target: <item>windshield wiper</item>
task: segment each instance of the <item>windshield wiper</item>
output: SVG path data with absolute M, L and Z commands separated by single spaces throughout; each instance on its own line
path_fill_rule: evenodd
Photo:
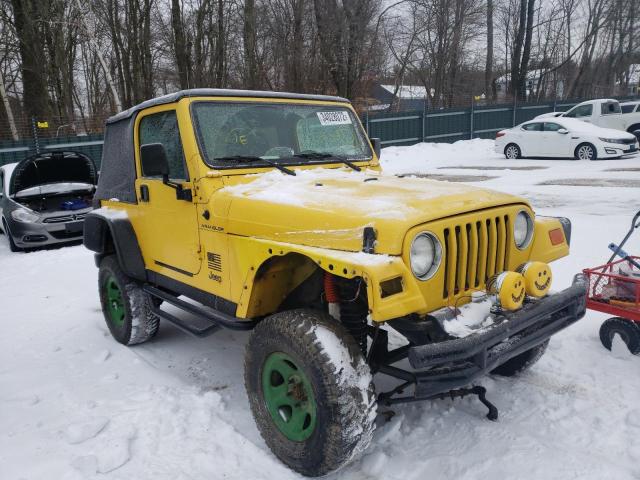
M 329 158 L 337 160 L 337 161 L 346 165 L 352 169 L 356 171 L 361 171 L 361 168 L 345 158 L 340 156 L 327 153 L 316 152 L 310 151 L 305 151 L 294 155 L 294 157 L 303 158 L 316 159 L 320 159 Z
M 253 162 L 262 161 L 268 164 L 289 175 L 296 176 L 296 172 L 276 162 L 262 157 L 256 156 L 234 155 L 236 156 L 232 156 L 216 157 L 213 159 L 216 161 L 229 161 L 231 160 L 240 162 L 241 161 L 245 161 L 249 163 Z

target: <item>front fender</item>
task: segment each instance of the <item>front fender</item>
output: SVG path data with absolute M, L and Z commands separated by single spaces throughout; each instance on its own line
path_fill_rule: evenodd
M 265 306 L 263 311 L 256 307 L 255 297 L 251 300 L 257 283 L 256 278 L 261 266 L 271 258 L 297 254 L 309 260 L 303 268 L 310 274 L 317 267 L 335 275 L 345 278 L 361 277 L 366 282 L 370 316 L 373 321 L 381 322 L 413 313 L 427 313 L 427 307 L 425 301 L 401 257 L 360 252 L 350 252 L 278 242 L 247 237 L 230 236 L 229 250 L 234 256 L 235 267 L 232 271 L 237 277 L 232 279 L 231 284 L 236 291 L 231 293 L 234 298 L 239 298 L 237 316 L 243 318 L 271 313 L 270 308 L 274 303 L 267 300 L 259 303 Z M 390 281 L 402 285 L 401 291 L 390 293 L 388 288 L 382 288 Z M 269 292 L 272 296 L 281 290 L 277 288 Z
M 84 222 L 83 242 L 86 248 L 95 252 L 98 259 L 110 254 L 116 253 L 119 264 L 124 273 L 132 278 L 142 281 L 146 281 L 146 270 L 135 232 L 124 210 L 108 209 L 104 207 L 93 211 L 86 216 Z
M 540 261 L 548 263 L 568 255 L 571 236 L 571 222 L 566 218 L 549 217 L 537 216 L 535 222 L 535 233 L 530 258 L 531 260 Z

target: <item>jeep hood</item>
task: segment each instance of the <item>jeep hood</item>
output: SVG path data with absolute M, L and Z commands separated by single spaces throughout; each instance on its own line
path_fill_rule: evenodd
M 357 252 L 362 249 L 364 228 L 371 225 L 377 232 L 376 252 L 397 255 L 401 253 L 404 236 L 410 228 L 431 221 L 463 213 L 511 204 L 526 204 L 522 198 L 485 189 L 454 183 L 416 178 L 402 178 L 371 172 L 350 172 L 343 169 L 296 169 L 297 176 L 290 176 L 274 170 L 261 174 L 225 178 L 227 185 L 216 193 L 213 202 L 226 205 L 227 233 L 263 238 L 290 243 Z

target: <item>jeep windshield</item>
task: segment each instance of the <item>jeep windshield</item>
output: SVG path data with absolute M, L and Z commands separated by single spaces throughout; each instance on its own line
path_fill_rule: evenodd
M 372 160 L 372 150 L 357 118 L 350 109 L 341 106 L 274 103 L 204 102 L 194 102 L 191 110 L 201 153 L 206 163 L 213 168 L 230 168 L 263 166 L 270 167 L 274 162 L 280 165 L 298 165 L 340 163 L 348 165 L 354 162 Z

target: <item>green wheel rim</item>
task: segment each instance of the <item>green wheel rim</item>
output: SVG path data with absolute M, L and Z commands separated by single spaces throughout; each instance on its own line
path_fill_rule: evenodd
M 122 293 L 114 277 L 110 275 L 107 279 L 105 287 L 106 289 L 107 311 L 108 316 L 111 323 L 120 328 L 124 325 L 125 313 L 126 312 Z
M 311 383 L 304 372 L 291 357 L 284 353 L 276 352 L 268 356 L 263 366 L 262 377 L 263 392 L 267 408 L 274 422 L 280 431 L 290 440 L 300 442 L 310 437 L 316 427 L 317 407 Z

